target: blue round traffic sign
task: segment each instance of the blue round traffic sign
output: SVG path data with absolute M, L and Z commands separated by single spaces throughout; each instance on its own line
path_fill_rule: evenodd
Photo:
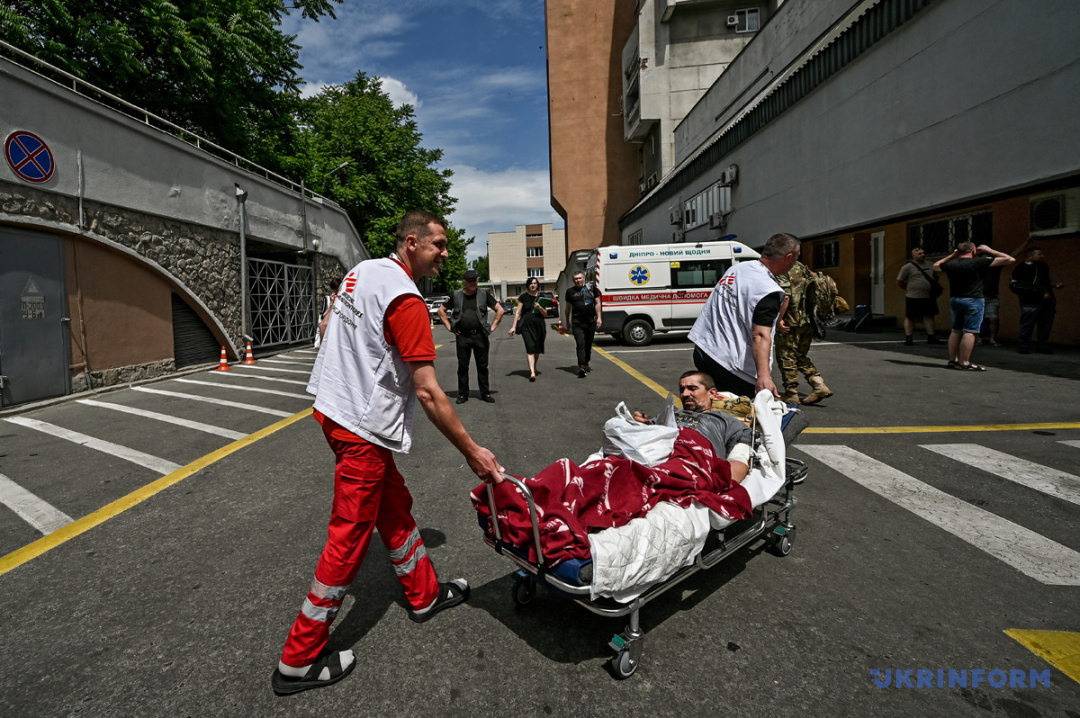
M 34 183 L 41 183 L 50 179 L 55 168 L 55 164 L 51 151 L 42 139 L 27 131 L 18 130 L 10 134 L 5 143 L 5 156 L 13 171 L 26 181 Z

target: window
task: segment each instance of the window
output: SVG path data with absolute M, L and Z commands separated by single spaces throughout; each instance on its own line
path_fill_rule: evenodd
M 909 225 L 908 250 L 918 247 L 924 248 L 928 256 L 941 257 L 951 253 L 960 242 L 970 241 L 977 245 L 985 244 L 992 247 L 992 213 L 989 209 L 984 211 Z
M 526 257 L 528 258 L 543 257 L 543 247 L 527 247 L 526 250 Z
M 717 213 L 726 213 L 730 211 L 730 187 L 725 187 L 715 184 L 684 203 L 684 229 L 690 229 L 708 223 L 711 215 Z
M 760 26 L 760 20 L 759 9 L 752 9 L 736 10 L 736 16 L 738 20 L 736 27 L 736 33 L 757 32 Z
M 527 276 L 530 278 L 542 278 L 544 275 L 544 271 L 542 267 L 538 268 L 529 268 Z
M 840 267 L 840 241 L 836 239 L 813 243 L 813 257 L 814 269 L 835 268 Z
M 704 288 L 712 288 L 731 265 L 731 260 L 684 261 L 671 263 L 671 284 L 673 289 Z
M 629 234 L 627 238 L 626 245 L 639 245 L 643 244 L 643 230 L 639 229 Z

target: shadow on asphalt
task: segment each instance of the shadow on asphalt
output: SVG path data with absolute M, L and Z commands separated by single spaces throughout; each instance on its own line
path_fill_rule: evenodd
M 629 616 L 613 618 L 594 614 L 582 606 L 572 606 L 573 600 L 552 589 L 546 590 L 546 584 L 541 581 L 535 597 L 527 606 L 516 606 L 512 596 L 512 587 L 517 574 L 513 572 L 473 588 L 469 601 L 470 607 L 485 611 L 522 639 L 525 643 L 551 661 L 574 664 L 614 655 L 607 644 L 615 634 L 622 632 L 628 626 Z M 698 606 L 744 571 L 747 563 L 765 551 L 767 544 L 761 543 L 738 552 L 713 568 L 694 574 L 640 609 L 640 623 L 645 635 L 644 641 L 645 661 L 648 655 L 649 632 L 680 612 L 706 609 Z
M 972 362 L 990 368 L 1080 381 L 1080 348 L 1054 346 L 1054 354 L 1047 355 L 1035 353 L 1024 355 L 1018 353 L 1015 341 L 1007 341 L 1000 347 L 978 344 L 972 354 Z M 903 333 L 899 331 L 884 331 L 873 334 L 871 340 L 866 334 L 835 331 L 828 334 L 827 341 L 843 344 L 852 343 L 864 350 L 881 352 L 904 353 L 912 355 L 913 361 L 886 359 L 892 363 L 920 366 L 947 368 L 948 352 L 947 345 L 927 345 L 917 332 L 914 346 L 902 345 Z M 871 341 L 886 342 L 893 339 L 896 343 L 859 343 Z M 939 337 L 947 338 L 939 332 Z

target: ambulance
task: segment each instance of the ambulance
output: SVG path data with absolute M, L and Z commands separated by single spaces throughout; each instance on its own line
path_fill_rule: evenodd
M 756 259 L 761 255 L 748 246 L 734 241 L 600 247 L 590 254 L 587 265 L 587 282 L 595 284 L 602 296 L 602 326 L 598 331 L 612 336 L 619 342 L 633 346 L 648 346 L 656 332 L 689 331 L 718 280 L 734 263 Z

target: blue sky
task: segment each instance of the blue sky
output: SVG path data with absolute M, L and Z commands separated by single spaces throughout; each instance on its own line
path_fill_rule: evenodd
M 425 147 L 444 150 L 441 166 L 454 170 L 452 195 L 459 199 L 450 221 L 477 239 L 469 251 L 469 259 L 486 254 L 487 232 L 512 230 L 516 224 L 552 222 L 558 228 L 564 224 L 550 207 L 544 17 L 542 0 L 399 0 L 395 1 L 347 0 L 335 9 L 337 20 L 305 21 L 294 15 L 283 22 L 283 31 L 297 35 L 306 94 L 314 94 L 322 85 L 346 82 L 359 70 L 383 78 L 384 89 L 397 104 L 412 103 Z

